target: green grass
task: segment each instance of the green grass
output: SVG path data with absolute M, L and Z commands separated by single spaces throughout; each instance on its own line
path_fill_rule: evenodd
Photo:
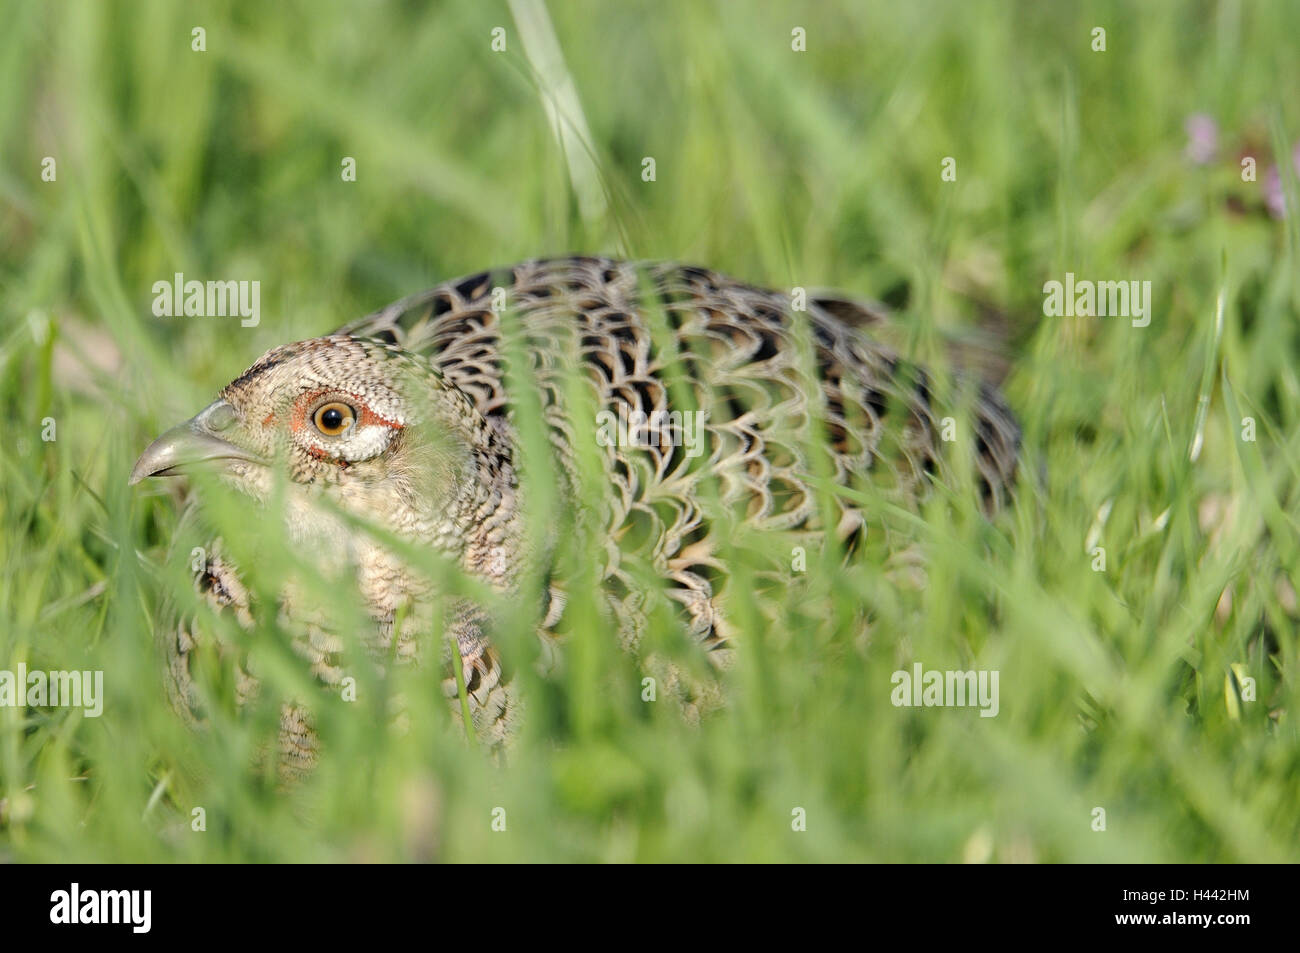
M 551 3 L 564 68 L 550 71 L 536 4 L 472 4 L 216 3 L 6 3 L 0 46 L 0 393 L 0 668 L 103 669 L 108 700 L 99 719 L 64 708 L 0 708 L 0 861 L 503 860 L 1251 861 L 1300 859 L 1297 663 L 1300 215 L 1282 223 L 1263 213 L 1262 179 L 1300 134 L 1299 8 L 1290 2 L 805 4 Z M 892 302 L 918 355 L 971 327 L 997 327 L 1012 368 L 1005 388 L 1025 428 L 1026 478 L 1016 506 L 990 528 L 958 496 L 936 495 L 920 515 L 881 511 L 871 529 L 920 544 L 929 581 L 922 591 L 894 585 L 878 561 L 811 558 L 809 577 L 778 626 L 754 625 L 729 678 L 729 709 L 696 727 L 640 697 L 640 673 L 581 594 L 563 672 L 546 681 L 531 674 L 525 617 L 506 645 L 521 661 L 530 707 L 524 738 L 503 766 L 458 736 L 430 664 L 385 681 L 360 664 L 358 702 L 321 698 L 325 763 L 300 789 L 283 794 L 253 753 L 275 736 L 274 704 L 216 710 L 210 732 L 190 732 L 167 706 L 151 630 L 162 590 L 183 580 L 185 559 L 166 556 L 179 509 L 163 485 L 126 487 L 131 461 L 156 433 L 193 413 L 269 346 L 318 334 L 435 281 L 514 260 L 571 251 L 685 259 L 776 287 L 839 287 Z M 1156 312 L 1147 329 L 1116 319 L 1043 317 L 1042 284 L 1069 271 L 1082 278 L 1151 280 Z M 911 665 L 1000 671 L 1001 713 L 893 707 L 890 674 Z M 262 321 L 153 317 L 151 285 L 174 274 L 262 281 Z M 272 620 L 246 640 L 274 690 L 311 690 Z M 1221 126 L 1219 158 L 1201 167 L 1183 157 L 1185 117 L 1209 112 Z M 539 94 L 568 80 L 560 115 L 566 153 Z M 870 641 L 854 638 L 861 604 L 873 612 Z M 1241 182 L 1240 156 L 1256 157 L 1260 182 Z M 357 158 L 358 181 L 341 181 L 341 157 Z M 1255 701 L 1237 699 L 1237 677 L 1254 679 Z M 806 28 L 808 52 L 791 52 L 792 27 Z M 940 181 L 942 157 L 957 159 L 957 182 Z M 206 28 L 207 52 L 190 51 L 192 27 Z M 41 182 L 42 157 L 57 159 L 57 181 Z M 1094 26 L 1107 28 L 1107 51 L 1090 50 Z M 641 181 L 642 157 L 656 158 L 657 181 Z M 506 28 L 507 51 L 490 50 L 495 26 Z M 807 831 L 791 830 L 793 808 L 806 809 Z M 1107 831 L 1091 830 L 1093 808 L 1106 809 Z M 1254 418 L 1258 439 L 1242 441 L 1242 417 Z M 202 806 L 207 831 L 191 831 L 191 810 Z M 400 689 L 405 731 L 390 726 Z M 228 504 L 213 519 L 249 521 Z M 269 580 L 290 560 L 272 552 Z

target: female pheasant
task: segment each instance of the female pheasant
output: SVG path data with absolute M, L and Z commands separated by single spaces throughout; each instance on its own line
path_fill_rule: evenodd
M 819 473 L 848 490 L 865 487 L 906 502 L 949 473 L 938 421 L 963 412 L 958 403 L 938 405 L 935 379 L 880 341 L 886 320 L 873 308 L 838 295 L 793 295 L 751 286 L 710 271 L 676 264 L 572 257 L 528 262 L 443 283 L 319 338 L 274 348 L 228 385 L 214 403 L 146 448 L 129 480 L 173 474 L 201 463 L 218 469 L 224 480 L 264 504 L 281 488 L 285 523 L 299 553 L 353 577 L 374 625 L 362 638 L 374 651 L 410 657 L 436 620 L 411 608 L 431 604 L 433 584 L 380 535 L 359 529 L 358 522 L 375 525 L 394 538 L 436 551 L 501 593 L 517 592 L 529 568 L 545 562 L 553 539 L 525 527 L 530 478 L 516 411 L 524 385 L 544 424 L 550 464 L 574 522 L 597 527 L 605 543 L 599 577 L 624 645 L 635 652 L 649 606 L 642 566 L 649 566 L 688 630 L 718 662 L 740 641 L 719 593 L 727 568 L 717 554 L 737 525 L 799 541 L 834 536 L 851 548 L 865 524 L 859 493 L 838 495 L 830 516 L 814 489 Z M 463 666 L 470 712 L 480 736 L 500 742 L 511 734 L 519 705 L 489 639 L 493 614 L 480 601 L 457 599 L 447 621 Z M 987 509 L 1001 506 L 1013 483 L 1020 437 L 1018 426 L 997 391 L 982 383 L 969 389 L 967 450 Z M 200 621 L 171 619 L 162 633 L 173 700 L 188 714 L 200 708 L 189 661 L 206 639 Z M 216 540 L 197 569 L 196 582 L 211 604 L 249 625 L 257 606 Z M 324 681 L 337 681 L 338 633 L 296 603 L 290 586 L 282 596 L 281 615 L 302 624 L 297 648 Z M 305 711 L 288 706 L 282 724 L 282 754 L 291 762 L 310 763 L 315 743 Z M 564 581 L 551 579 L 539 595 L 542 633 L 555 631 L 564 616 Z M 583 458 L 599 461 L 599 487 L 583 481 Z M 242 698 L 257 687 L 243 671 L 237 685 Z M 511 367 L 511 347 L 527 367 Z

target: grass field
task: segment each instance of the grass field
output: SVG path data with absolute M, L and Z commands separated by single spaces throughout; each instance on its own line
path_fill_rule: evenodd
M 1300 219 L 1293 149 L 1300 136 L 1300 5 L 1289 2 L 590 3 L 309 3 L 4 2 L 0 50 L 0 399 L 0 670 L 103 670 L 103 715 L 75 708 L 0 706 L 0 861 L 524 861 L 1300 861 L 1298 596 L 1300 585 Z M 882 513 L 875 529 L 915 540 L 927 559 L 925 588 L 896 587 L 870 555 L 847 564 L 816 557 L 788 618 L 754 629 L 729 680 L 728 708 L 695 726 L 640 696 L 640 672 L 582 596 L 564 670 L 546 681 L 521 664 L 530 709 L 523 737 L 505 765 L 464 742 L 440 695 L 437 666 L 403 670 L 388 682 L 362 671 L 358 701 L 321 700 L 322 766 L 288 793 L 254 756 L 275 734 L 275 705 L 214 711 L 209 731 L 192 732 L 168 706 L 152 632 L 164 589 L 189 585 L 168 547 L 179 511 L 172 481 L 126 486 L 132 461 L 158 432 L 192 415 L 268 347 L 316 335 L 443 279 L 526 258 L 576 251 L 692 261 L 771 287 L 836 287 L 890 303 L 913 353 L 934 359 L 952 338 L 992 334 L 1010 369 L 1003 387 L 1025 430 L 1024 479 L 1015 505 L 990 526 L 957 496 L 937 493 L 918 514 Z M 1000 712 L 894 707 L 890 675 L 913 665 L 1000 672 Z M 261 281 L 261 320 L 154 317 L 151 287 L 175 275 Z M 1151 320 L 1044 316 L 1044 282 L 1076 278 L 1151 282 Z M 258 632 L 272 689 L 311 690 L 270 620 Z M 217 517 L 229 531 L 253 519 L 230 503 Z M 872 607 L 871 640 L 855 638 L 861 605 Z

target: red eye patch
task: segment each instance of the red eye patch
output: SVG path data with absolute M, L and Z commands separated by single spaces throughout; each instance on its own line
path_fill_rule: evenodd
M 324 395 L 341 393 L 330 389 L 320 389 L 302 394 L 295 403 L 290 414 L 290 430 L 297 433 L 307 425 L 310 407 Z M 357 426 L 380 425 L 396 430 L 403 429 L 403 424 L 388 419 L 374 412 L 355 395 L 344 392 L 342 396 L 348 397 L 357 414 Z

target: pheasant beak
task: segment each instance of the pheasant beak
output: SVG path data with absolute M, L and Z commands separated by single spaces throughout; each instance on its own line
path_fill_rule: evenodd
M 237 412 L 224 400 L 217 400 L 193 418 L 165 432 L 148 446 L 133 467 L 128 484 L 135 485 L 148 477 L 178 475 L 183 467 L 199 463 L 236 460 L 261 464 L 265 461 L 219 436 L 219 432 L 229 429 L 238 419 Z

